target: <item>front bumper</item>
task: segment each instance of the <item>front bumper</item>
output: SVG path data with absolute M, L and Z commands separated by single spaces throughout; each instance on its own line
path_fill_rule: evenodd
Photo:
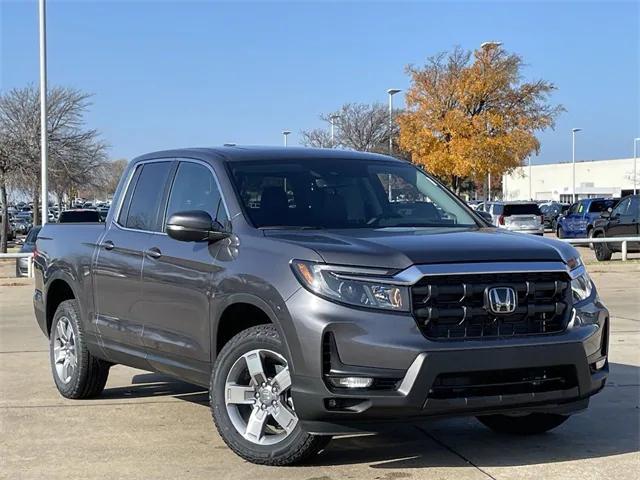
M 358 431 L 379 431 L 387 423 L 411 421 L 417 418 L 498 413 L 524 413 L 537 411 L 568 414 L 588 407 L 589 397 L 603 388 L 608 374 L 607 354 L 609 313 L 594 294 L 591 300 L 575 309 L 575 321 L 562 333 L 504 339 L 453 341 L 431 341 L 421 335 L 412 316 L 360 311 L 333 304 L 302 290 L 289 299 L 288 306 L 293 318 L 304 314 L 302 322 L 295 322 L 298 338 L 305 338 L 305 351 L 297 351 L 295 345 L 290 347 L 294 366 L 292 387 L 294 404 L 304 429 L 311 433 L 336 434 Z M 544 372 L 535 381 L 544 383 L 544 375 L 561 366 L 572 378 L 559 388 L 517 387 L 506 385 L 477 390 L 461 388 L 457 394 L 455 388 L 446 395 L 437 394 L 435 386 L 439 379 L 452 375 L 461 378 L 487 372 Z M 319 359 L 326 354 L 322 345 L 327 333 L 331 333 L 343 370 L 360 376 L 383 377 L 397 377 L 397 382 L 392 388 L 361 390 L 329 387 L 323 378 L 321 361 L 309 361 L 312 355 Z

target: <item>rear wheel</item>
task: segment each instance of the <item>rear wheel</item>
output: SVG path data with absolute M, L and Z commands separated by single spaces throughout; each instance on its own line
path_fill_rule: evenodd
M 54 381 L 59 392 L 65 397 L 73 399 L 79 399 L 95 397 L 101 393 L 106 383 L 110 367 L 109 363 L 95 357 L 88 350 L 81 325 L 79 309 L 76 300 L 68 300 L 60 303 L 53 318 L 50 336 L 50 360 Z
M 606 243 L 597 242 L 592 244 L 593 246 L 596 258 L 599 261 L 606 261 L 610 260 L 612 256 L 612 252 Z M 603 238 L 603 235 L 600 233 L 596 233 L 592 238 Z
M 509 434 L 524 435 L 542 434 L 557 427 L 566 421 L 570 417 L 564 415 L 541 413 L 533 413 L 523 416 L 496 415 L 480 416 L 476 418 L 484 425 L 496 432 Z
M 272 325 L 260 325 L 248 329 L 238 334 L 224 346 L 217 359 L 211 376 L 210 399 L 213 418 L 218 431 L 225 442 L 236 454 L 253 463 L 269 465 L 288 465 L 300 462 L 316 454 L 327 445 L 332 437 L 310 435 L 301 429 L 291 395 L 291 377 L 284 347 L 277 331 Z

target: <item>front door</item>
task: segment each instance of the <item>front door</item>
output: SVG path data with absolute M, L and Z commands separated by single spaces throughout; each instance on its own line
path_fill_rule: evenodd
M 215 258 L 220 245 L 215 243 L 178 241 L 162 233 L 151 238 L 146 248 L 143 270 L 143 309 L 145 313 L 143 340 L 148 352 L 148 358 L 154 369 L 181 376 L 197 383 L 208 382 L 211 360 L 210 303 L 214 278 L 222 273 L 222 268 Z M 203 210 L 222 223 L 226 222 L 226 213 L 213 172 L 208 165 L 193 160 L 180 160 L 168 199 L 164 224 L 173 213 L 194 210 Z
M 172 168 L 172 161 L 141 163 L 136 169 L 130 181 L 119 211 L 108 227 L 101 241 L 94 265 L 94 293 L 96 308 L 95 323 L 104 347 L 113 355 L 123 354 L 141 358 L 145 356 L 142 340 L 143 320 L 145 316 L 142 307 L 142 268 L 144 259 L 143 252 L 158 222 L 159 207 L 165 194 L 165 186 Z

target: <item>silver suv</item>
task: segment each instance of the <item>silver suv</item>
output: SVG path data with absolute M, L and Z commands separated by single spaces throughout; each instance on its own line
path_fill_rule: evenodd
M 509 230 L 524 233 L 528 233 L 542 236 L 544 232 L 543 216 L 537 204 L 533 202 L 497 202 L 491 204 L 489 212 L 492 216 L 492 222 L 495 226 Z

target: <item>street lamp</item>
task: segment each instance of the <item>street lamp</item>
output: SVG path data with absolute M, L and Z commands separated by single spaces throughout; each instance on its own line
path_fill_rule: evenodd
M 496 41 L 486 41 L 488 42 L 484 42 L 480 45 L 481 49 L 483 49 L 491 47 L 500 47 L 502 44 L 502 42 Z
M 391 88 L 387 90 L 388 95 L 389 113 L 389 155 L 393 155 L 393 96 L 402 90 Z M 388 174 L 388 199 L 390 203 L 392 200 L 392 188 L 391 181 L 392 183 L 392 178 L 391 174 Z
M 634 196 L 637 192 L 637 144 L 640 140 L 640 138 L 635 138 L 634 141 L 634 158 L 633 179 L 633 190 Z
M 341 117 L 340 116 L 335 114 L 329 117 L 330 124 L 331 128 L 331 134 L 330 132 L 331 140 L 331 147 L 333 148 L 335 145 L 335 120 L 336 120 Z
M 288 145 L 287 138 L 290 133 L 291 135 L 291 131 L 287 130 L 286 130 L 282 131 L 282 132 L 284 143 L 284 147 L 287 147 Z
M 495 41 L 489 41 L 481 43 L 480 48 L 483 50 L 490 48 L 496 48 L 501 46 L 503 42 Z M 487 201 L 491 201 L 491 174 L 492 173 L 488 172 L 487 179 L 487 192 L 485 197 Z
M 392 89 L 387 90 L 389 102 L 389 154 L 393 154 L 393 137 L 392 133 L 393 129 L 393 95 L 394 95 L 402 91 L 399 89 Z
M 529 176 L 529 192 L 530 200 L 533 200 L 532 191 L 532 158 L 533 157 L 529 156 L 528 162 Z
M 47 72 L 46 49 L 46 0 L 39 0 L 39 56 L 40 78 L 40 110 L 41 156 L 41 202 L 42 206 L 41 223 L 44 226 L 48 219 L 48 196 L 47 173 L 47 161 L 48 151 L 47 134 L 48 130 L 47 125 Z
M 573 203 L 577 202 L 576 201 L 576 176 L 575 163 L 576 165 L 575 158 L 575 134 L 583 129 L 579 128 L 573 128 L 572 131 L 572 178 L 573 178 L 572 182 L 573 186 L 572 191 L 573 192 L 572 199 L 573 197 Z

